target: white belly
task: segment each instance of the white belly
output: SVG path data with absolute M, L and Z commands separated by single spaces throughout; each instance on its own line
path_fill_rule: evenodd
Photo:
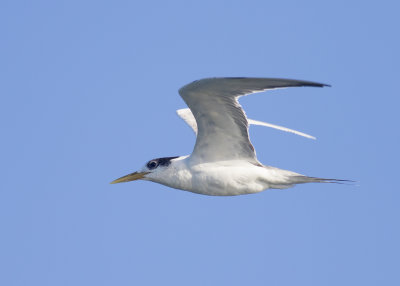
M 229 196 L 256 193 L 271 188 L 287 188 L 292 186 L 293 182 L 289 178 L 294 175 L 300 175 L 290 171 L 282 170 L 277 168 L 264 166 L 257 166 L 245 161 L 224 161 L 191 165 L 189 159 L 184 157 L 180 160 L 174 161 L 161 175 L 157 177 L 153 174 L 148 180 L 163 184 L 173 188 L 180 189 L 192 192 L 206 195 L 223 196 Z
M 230 162 L 223 162 L 203 164 L 191 167 L 191 187 L 186 190 L 197 193 L 209 195 L 224 196 L 247 194 L 260 192 L 271 187 L 271 181 L 268 179 L 272 174 L 265 168 L 241 161 L 237 162 L 228 161 Z

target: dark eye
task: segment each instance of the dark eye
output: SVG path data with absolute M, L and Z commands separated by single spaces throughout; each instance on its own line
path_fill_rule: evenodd
M 147 166 L 149 169 L 153 169 L 157 167 L 158 165 L 158 161 L 154 160 L 151 161 L 150 160 L 147 164 Z

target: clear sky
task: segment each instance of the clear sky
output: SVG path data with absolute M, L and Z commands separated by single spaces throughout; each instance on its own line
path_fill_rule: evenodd
M 4 1 L 0 5 L 0 124 L 1 128 L 0 193 L 0 285 L 277 285 L 399 285 L 399 164 L 399 53 L 400 47 L 398 1 L 123 1 Z M 195 135 L 175 114 L 175 110 L 186 106 L 176 91 L 183 85 L 197 79 L 214 76 L 245 76 L 293 78 L 332 84 L 331 88 L 293 88 L 249 96 L 240 100 L 249 117 L 296 129 L 317 136 L 316 141 L 262 127 L 251 127 L 250 136 L 262 163 L 314 176 L 357 180 L 357 186 L 329 184 L 308 184 L 285 190 L 269 190 L 258 194 L 233 197 L 209 197 L 190 193 L 143 181 L 114 185 L 110 181 L 138 169 L 151 158 L 191 154 Z

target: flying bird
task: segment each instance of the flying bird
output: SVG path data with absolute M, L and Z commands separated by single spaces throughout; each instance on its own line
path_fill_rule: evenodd
M 328 85 L 314 82 L 298 80 L 271 78 L 205 78 L 185 85 L 178 92 L 189 108 L 177 110 L 178 115 L 185 120 L 197 135 L 195 146 L 191 155 L 183 156 L 157 158 L 149 161 L 138 171 L 127 175 L 113 181 L 111 184 L 132 181 L 140 179 L 159 183 L 170 187 L 204 195 L 223 196 L 229 196 L 256 193 L 269 189 L 283 189 L 304 183 L 339 183 L 347 180 L 331 179 L 312 177 L 270 166 L 264 165 L 258 161 L 255 150 L 249 139 L 249 124 L 262 125 L 297 134 L 308 138 L 315 139 L 313 136 L 291 129 L 259 121 L 248 119 L 238 100 L 241 96 L 278 88 L 311 86 L 309 87 L 323 87 Z

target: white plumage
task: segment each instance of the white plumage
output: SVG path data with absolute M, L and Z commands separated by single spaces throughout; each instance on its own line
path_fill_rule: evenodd
M 208 78 L 193 82 L 181 88 L 179 93 L 190 109 L 181 109 L 177 111 L 178 115 L 185 120 L 197 135 L 196 143 L 192 154 L 188 156 L 159 158 L 151 160 L 139 171 L 120 178 L 111 183 L 126 182 L 141 179 L 160 183 L 170 187 L 207 195 L 235 195 L 255 193 L 271 188 L 284 189 L 300 183 L 317 182 L 340 182 L 344 180 L 315 178 L 261 164 L 257 159 L 255 151 L 249 139 L 248 132 L 249 124 L 262 125 L 289 132 L 309 138 L 315 139 L 313 136 L 281 126 L 254 120 L 248 119 L 238 101 L 241 96 L 270 89 L 301 86 L 307 86 L 322 87 L 327 85 L 318 83 L 298 80 L 263 78 Z

